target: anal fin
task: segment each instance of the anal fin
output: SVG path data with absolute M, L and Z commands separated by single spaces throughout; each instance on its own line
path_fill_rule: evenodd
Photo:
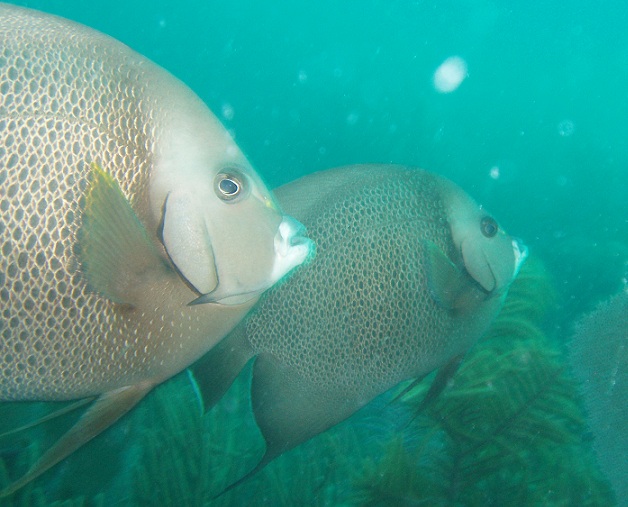
M 40 425 L 50 420 L 52 420 L 78 409 L 91 402 L 94 401 L 94 398 L 85 398 L 72 403 L 60 409 L 54 411 L 36 420 L 23 425 L 0 434 L 0 439 L 4 438 Z
M 255 467 L 245 475 L 219 493 L 214 499 L 242 484 L 260 471 L 275 458 L 346 419 L 370 400 L 365 400 L 348 391 L 341 385 L 324 389 L 305 378 L 296 370 L 277 360 L 272 354 L 264 353 L 257 357 L 253 367 L 251 397 L 252 406 L 256 422 L 266 443 L 265 453 Z
M 101 395 L 74 425 L 49 449 L 38 459 L 24 475 L 0 492 L 0 498 L 9 496 L 57 464 L 114 423 L 134 406 L 154 387 L 154 383 L 144 383 L 125 387 Z

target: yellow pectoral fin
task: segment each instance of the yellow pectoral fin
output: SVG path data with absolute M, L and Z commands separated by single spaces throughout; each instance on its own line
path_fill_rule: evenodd
M 74 425 L 49 449 L 33 464 L 26 474 L 0 492 L 0 499 L 9 496 L 45 472 L 75 451 L 114 423 L 134 406 L 154 387 L 154 383 L 143 383 L 118 389 L 101 395 Z
M 91 166 L 92 172 L 92 180 L 86 195 L 86 204 L 78 240 L 80 260 L 88 285 L 95 291 L 115 302 L 131 304 L 126 288 L 139 286 L 139 279 L 152 269 L 163 269 L 165 265 L 143 226 L 115 180 L 94 162 Z

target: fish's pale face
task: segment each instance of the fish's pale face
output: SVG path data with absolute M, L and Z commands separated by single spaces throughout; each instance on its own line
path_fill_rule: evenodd
M 312 249 L 312 243 L 302 236 L 303 227 L 285 224 L 296 224 L 295 220 L 284 216 L 272 195 L 228 133 L 207 114 L 205 104 L 197 103 L 192 109 L 199 120 L 190 125 L 189 116 L 182 118 L 172 114 L 162 119 L 163 130 L 150 184 L 150 203 L 153 220 L 160 224 L 161 240 L 170 259 L 183 278 L 199 295 L 194 304 L 213 302 L 230 305 L 239 304 L 255 298 L 295 267 L 302 263 Z
M 217 175 L 214 182 L 215 206 L 209 206 L 206 212 L 210 237 L 217 239 L 212 241 L 218 286 L 203 299 L 224 304 L 238 304 L 258 296 L 295 267 L 302 263 L 312 250 L 314 244 L 303 235 L 305 228 L 291 217 L 283 215 L 275 199 L 258 177 L 239 168 L 228 168 Z
M 241 304 L 257 297 L 295 267 L 302 263 L 312 250 L 312 242 L 303 236 L 304 228 L 295 220 L 284 215 L 270 192 L 241 156 L 240 163 L 228 163 L 216 170 L 203 174 L 195 173 L 187 180 L 196 183 L 182 188 L 179 183 L 165 192 L 161 233 L 162 242 L 171 260 L 186 282 L 200 295 L 195 304 L 212 302 L 229 305 Z M 214 172 L 213 181 L 209 181 Z
M 527 248 L 519 241 L 509 236 L 493 217 L 466 195 L 453 188 L 444 193 L 453 242 L 460 253 L 465 267 L 470 276 L 481 286 L 483 290 L 492 295 L 499 295 L 503 294 L 517 274 L 521 265 L 527 255 Z

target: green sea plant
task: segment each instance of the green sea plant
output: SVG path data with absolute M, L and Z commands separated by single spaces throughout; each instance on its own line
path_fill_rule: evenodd
M 356 490 L 354 500 L 361 505 L 497 506 L 556 505 L 612 505 L 613 498 L 592 457 L 590 446 L 584 440 L 585 427 L 582 407 L 559 347 L 546 334 L 542 327 L 546 315 L 554 306 L 554 291 L 540 261 L 532 258 L 524 265 L 518 278 L 513 284 L 503 310 L 484 338 L 468 355 L 446 390 L 418 416 L 414 418 L 404 432 L 391 440 L 383 459 L 367 459 L 355 481 Z M 429 379 L 403 397 L 402 402 L 411 410 L 419 404 L 427 390 Z
M 84 450 L 89 459 L 84 465 L 79 483 L 72 489 L 66 483 L 71 480 L 63 472 L 74 471 L 81 462 L 81 453 L 75 454 L 64 463 L 64 470 L 44 476 L 21 490 L 12 499 L 0 500 L 0 507 L 19 506 L 74 506 L 97 507 L 101 505 L 141 506 L 174 505 L 186 507 L 245 505 L 305 505 L 310 506 L 341 505 L 339 499 L 348 497 L 350 484 L 348 477 L 356 458 L 361 460 L 360 443 L 365 441 L 350 425 L 341 425 L 283 456 L 256 477 L 222 496 L 213 498 L 232 481 L 247 472 L 263 451 L 263 440 L 250 412 L 248 393 L 249 377 L 245 371 L 237 380 L 221 402 L 208 413 L 203 414 L 194 390 L 186 374 L 179 375 L 155 389 L 132 413 L 98 439 L 106 438 L 113 431 L 110 442 L 121 455 L 116 461 L 120 466 L 116 480 L 101 482 L 102 489 L 96 496 L 83 488 L 83 482 L 97 479 L 102 468 L 110 466 L 106 442 L 88 444 Z M 17 461 L 10 463 L 13 470 L 27 469 L 38 456 L 40 446 L 45 447 L 39 426 L 27 449 L 17 454 Z M 0 486 L 9 483 L 9 474 L 0 459 Z M 124 445 L 120 446 L 119 431 L 124 433 Z M 64 501 L 52 501 L 53 496 Z
M 0 507 L 101 507 L 105 505 L 104 496 L 100 495 L 90 498 L 84 496 L 80 496 L 59 501 L 50 501 L 44 488 L 37 486 L 31 482 L 11 497 L 0 499 Z M 26 450 L 19 454 L 17 466 L 25 469 L 35 461 L 39 454 L 37 442 L 33 442 Z M 0 458 L 0 489 L 10 483 L 10 479 L 5 461 Z
M 215 498 L 235 477 L 242 476 L 263 451 L 263 441 L 250 412 L 248 393 L 249 376 L 245 373 L 239 377 L 221 402 L 204 416 L 192 387 L 184 374 L 157 388 L 139 408 L 133 424 L 137 447 L 128 453 L 127 461 L 132 490 L 128 505 L 148 506 L 159 505 L 193 506 L 268 505 L 337 505 L 338 491 L 330 486 L 346 480 L 350 467 L 342 459 L 350 455 L 348 450 L 358 447 L 354 432 L 348 427 L 344 431 L 327 433 L 280 458 L 256 477 L 234 490 Z
M 233 473 L 238 464 L 245 466 L 247 453 L 256 450 L 254 435 L 247 426 L 251 425 L 244 415 L 245 396 L 237 396 L 242 389 L 239 383 L 234 384 L 229 406 L 222 406 L 206 416 L 202 416 L 202 409 L 187 376 L 183 374 L 159 387 L 142 407 L 142 411 L 135 422 L 138 445 L 130 459 L 135 463 L 131 470 L 133 489 L 130 500 L 132 505 L 145 506 L 161 505 L 200 506 L 208 504 L 228 479 L 228 474 Z M 215 500 L 212 505 L 229 505 L 227 497 Z M 241 459 L 234 459 L 234 448 L 240 446 Z

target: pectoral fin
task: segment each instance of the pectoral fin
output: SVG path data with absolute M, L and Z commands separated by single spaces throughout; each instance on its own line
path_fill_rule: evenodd
M 164 205 L 162 225 L 162 240 L 169 258 L 181 276 L 200 294 L 208 294 L 216 288 L 218 281 L 210 235 L 204 217 L 194 205 L 189 196 L 183 193 L 172 192 L 168 196 Z
M 426 265 L 428 288 L 434 300 L 442 307 L 449 310 L 453 310 L 459 307 L 462 295 L 469 286 L 469 281 L 466 274 L 457 267 L 436 244 L 427 240 L 425 242 L 426 254 Z
M 9 496 L 39 476 L 64 459 L 90 440 L 110 426 L 140 401 L 153 387 L 153 383 L 145 383 L 118 389 L 101 395 L 74 425 L 49 449 L 32 465 L 25 475 L 0 492 L 0 498 Z
M 430 241 L 425 240 L 426 258 L 427 284 L 432 298 L 438 305 L 447 310 L 458 311 L 472 308 L 478 301 L 478 291 L 473 289 L 473 283 L 468 274 L 456 266 L 445 254 L 440 248 Z
M 474 280 L 479 284 L 488 292 L 494 291 L 496 284 L 496 278 L 491 268 L 491 266 L 484 252 L 481 247 L 481 243 L 467 240 L 462 242 L 461 247 L 461 252 L 463 257 L 463 261 L 466 269 Z
M 87 192 L 82 225 L 79 231 L 79 254 L 83 272 L 90 287 L 103 296 L 117 303 L 133 304 L 131 291 L 141 285 L 142 280 L 152 269 L 165 269 L 165 265 L 143 226 L 115 180 L 94 162 L 91 166 L 92 172 L 92 180 Z

